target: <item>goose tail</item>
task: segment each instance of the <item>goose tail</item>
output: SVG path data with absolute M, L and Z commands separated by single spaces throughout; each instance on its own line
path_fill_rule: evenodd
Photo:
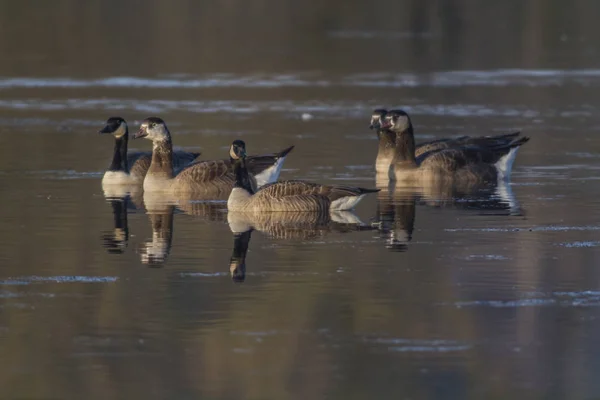
M 356 194 L 352 195 L 344 196 L 333 201 L 332 201 L 330 209 L 334 211 L 345 211 L 352 210 L 364 197 L 366 195 L 370 193 L 375 193 L 380 191 L 381 189 L 356 188 Z
M 513 164 L 517 154 L 519 148 L 524 144 L 530 140 L 529 137 L 521 137 L 505 145 L 498 146 L 493 150 L 504 151 L 509 150 L 494 164 L 498 172 L 498 181 L 508 181 L 510 178 Z

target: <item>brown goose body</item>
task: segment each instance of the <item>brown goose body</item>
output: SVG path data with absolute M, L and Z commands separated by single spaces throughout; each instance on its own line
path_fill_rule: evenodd
M 104 134 L 109 133 L 115 137 L 115 143 L 112 161 L 102 180 L 103 185 L 138 185 L 142 184 L 151 163 L 152 152 L 128 152 L 128 147 L 129 133 L 126 121 L 120 117 L 112 117 L 107 120 L 104 128 L 98 132 Z M 185 166 L 193 162 L 201 153 L 189 152 L 179 150 L 173 152 L 173 168 L 178 171 Z
M 453 148 L 467 146 L 477 146 L 485 148 L 490 148 L 509 144 L 519 136 L 520 132 L 490 136 L 482 136 L 476 137 L 466 136 L 462 136 L 455 138 L 449 138 L 439 139 L 428 142 L 416 144 L 415 149 L 415 157 L 417 158 L 427 153 L 431 153 Z M 379 129 L 378 134 L 379 142 L 377 155 L 375 164 L 377 173 L 387 175 L 391 164 L 394 160 L 396 151 L 396 134 L 388 129 Z
M 386 114 L 386 128 L 390 128 L 396 134 L 395 155 L 389 170 L 389 180 L 410 182 L 437 181 L 443 180 L 464 183 L 484 182 L 495 183 L 499 179 L 508 179 L 518 148 L 530 139 L 526 137 L 519 138 L 517 133 L 492 137 L 460 138 L 451 143 L 444 141 L 431 144 L 418 154 L 416 150 L 412 124 L 407 114 L 401 110 L 394 110 Z
M 233 187 L 235 180 L 233 172 L 232 163 L 230 159 L 203 161 L 197 161 L 185 167 L 178 173 L 174 173 L 173 155 L 171 137 L 165 123 L 161 119 L 153 117 L 145 120 L 142 124 L 140 131 L 135 137 L 146 137 L 154 142 L 151 162 L 143 184 L 144 190 L 175 193 L 193 193 L 205 199 L 226 197 Z M 291 146 L 279 152 L 271 154 L 254 156 L 249 157 L 249 167 L 253 189 L 277 179 L 286 156 L 295 146 Z
M 356 187 L 337 185 L 324 185 L 301 181 L 281 181 L 266 185 L 257 191 L 253 190 L 250 184 L 248 170 L 245 159 L 245 144 L 237 140 L 232 147 L 232 152 L 237 141 L 243 149 L 239 151 L 243 154 L 236 160 L 234 168 L 236 177 L 235 185 L 228 199 L 228 209 L 232 211 L 255 212 L 267 211 L 290 212 L 302 212 L 307 211 L 314 212 L 350 210 L 367 194 L 378 192 L 380 189 L 368 189 Z

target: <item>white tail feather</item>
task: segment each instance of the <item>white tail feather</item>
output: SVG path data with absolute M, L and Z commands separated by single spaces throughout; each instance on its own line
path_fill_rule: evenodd
M 357 196 L 346 196 L 339 199 L 335 200 L 331 203 L 330 210 L 338 211 L 349 210 L 353 209 L 362 199 L 365 194 Z
M 264 184 L 276 182 L 280 174 L 283 164 L 285 160 L 285 157 L 281 157 L 270 167 L 266 169 L 260 173 L 255 175 L 256 182 L 258 187 L 262 187 Z
M 510 178 L 513 164 L 517 154 L 519 147 L 514 147 L 504 156 L 497 161 L 495 165 L 498 172 L 498 181 L 508 181 Z

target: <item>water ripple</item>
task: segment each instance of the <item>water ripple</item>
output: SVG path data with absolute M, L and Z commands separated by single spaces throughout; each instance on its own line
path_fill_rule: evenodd
M 214 74 L 199 76 L 181 76 L 175 75 L 150 78 L 146 77 L 124 76 L 108 77 L 92 79 L 80 79 L 65 77 L 44 78 L 16 77 L 0 79 L 0 89 L 31 88 L 118 88 L 187 89 L 210 88 L 263 88 L 268 89 L 290 87 L 328 87 L 332 86 L 353 87 L 444 87 L 467 86 L 561 86 L 568 83 L 587 85 L 600 83 L 600 69 L 497 69 L 495 70 L 469 70 L 443 71 L 424 73 L 401 73 L 381 72 L 352 74 L 336 78 L 329 78 L 317 73 L 296 73 L 242 75 L 232 74 Z
M 28 285 L 32 283 L 108 283 L 117 281 L 119 277 L 107 276 L 37 276 L 33 276 L 13 277 L 0 281 L 0 285 Z

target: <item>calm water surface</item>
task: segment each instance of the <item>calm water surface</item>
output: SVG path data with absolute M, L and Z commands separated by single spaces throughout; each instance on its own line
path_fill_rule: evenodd
M 0 221 L 0 397 L 31 399 L 86 398 L 274 398 L 407 398 L 552 398 L 587 399 L 600 397 L 600 273 L 597 268 L 600 257 L 600 121 L 597 102 L 600 93 L 597 3 L 584 1 L 561 4 L 511 1 L 489 6 L 460 0 L 438 4 L 416 1 L 347 4 L 340 2 L 222 2 L 218 5 L 152 2 L 141 8 L 136 2 L 66 1 L 32 6 L 0 0 Z M 463 194 L 444 188 L 387 188 L 362 202 L 354 214 L 248 219 L 227 213 L 224 204 L 180 201 L 176 207 L 138 191 L 130 196 L 102 192 L 101 177 L 111 158 L 112 140 L 96 133 L 108 116 L 121 115 L 133 129 L 148 115 L 162 116 L 170 127 L 176 147 L 201 151 L 206 159 L 224 157 L 233 138 L 246 140 L 250 153 L 277 151 L 293 143 L 296 147 L 286 161 L 281 178 L 373 186 L 376 137 L 368 128 L 370 110 L 379 106 L 402 107 L 412 115 L 418 142 L 461 134 L 489 134 L 521 129 L 532 140 L 519 151 L 510 186 Z M 130 148 L 151 149 L 149 141 L 130 141 Z

